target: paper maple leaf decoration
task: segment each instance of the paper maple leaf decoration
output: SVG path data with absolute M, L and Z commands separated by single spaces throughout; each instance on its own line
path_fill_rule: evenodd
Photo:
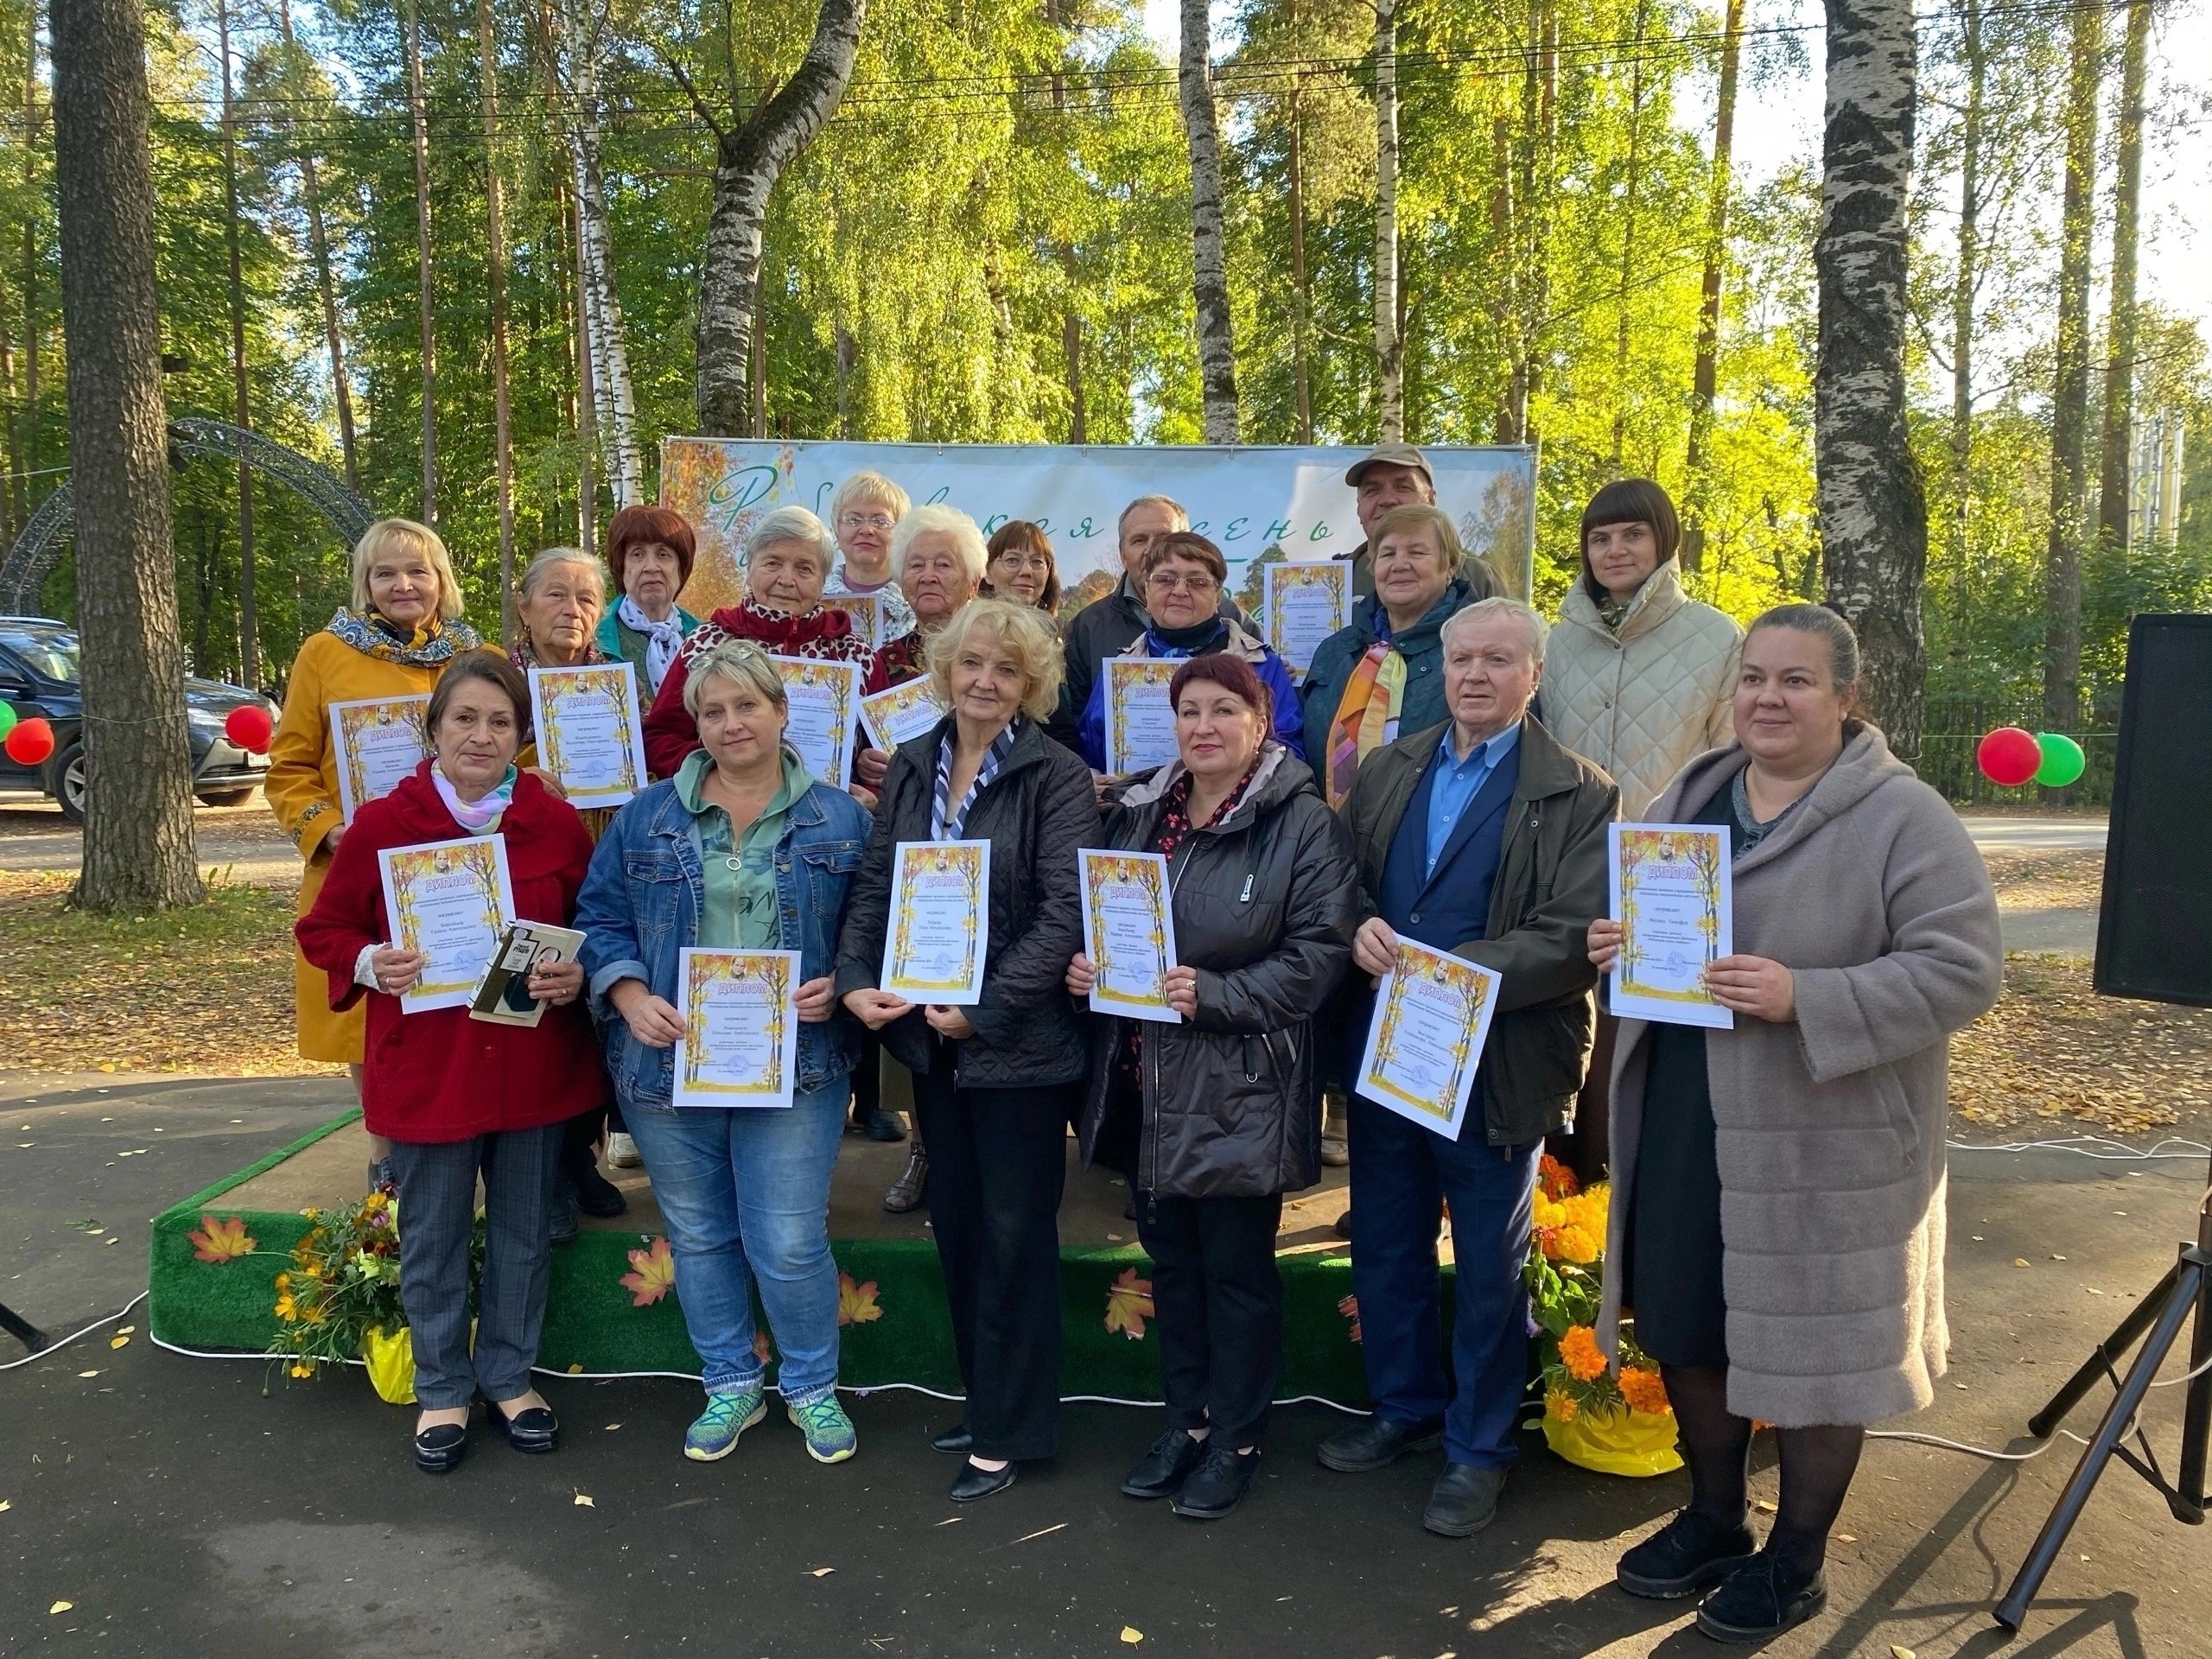
M 655 1236 L 649 1249 L 636 1249 L 626 1253 L 633 1271 L 621 1276 L 620 1283 L 632 1294 L 633 1306 L 642 1307 L 660 1300 L 668 1294 L 675 1283 L 675 1264 L 665 1236 Z
M 188 1234 L 197 1260 L 221 1266 L 255 1251 L 257 1242 L 245 1232 L 242 1216 L 222 1218 L 203 1212 L 200 1229 Z
M 1138 1278 L 1135 1268 L 1124 1268 L 1109 1289 L 1103 1325 L 1109 1333 L 1119 1332 L 1133 1340 L 1141 1340 L 1145 1335 L 1147 1319 L 1157 1317 L 1152 1294 L 1152 1281 Z
M 842 1326 L 878 1321 L 883 1317 L 883 1310 L 878 1301 L 878 1284 L 872 1281 L 856 1284 L 850 1274 L 841 1272 L 839 1275 L 839 1301 L 838 1325 Z

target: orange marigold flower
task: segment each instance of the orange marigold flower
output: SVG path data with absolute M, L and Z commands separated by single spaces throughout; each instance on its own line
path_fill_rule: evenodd
M 1579 1408 L 1572 1396 L 1560 1390 L 1550 1390 L 1546 1396 L 1546 1408 L 1548 1414 L 1559 1421 L 1570 1422 L 1575 1420 L 1579 1414 Z
M 1555 1201 L 1580 1192 L 1580 1181 L 1573 1173 L 1547 1152 L 1540 1156 L 1539 1176 L 1541 1188 L 1545 1196 Z
M 1581 1226 L 1571 1224 L 1560 1228 L 1550 1236 L 1547 1254 L 1573 1265 L 1587 1266 L 1597 1262 L 1601 1255 L 1600 1246 L 1593 1236 Z
M 1560 1357 L 1570 1375 L 1578 1381 L 1587 1382 L 1594 1379 L 1606 1370 L 1606 1360 L 1597 1344 L 1593 1329 L 1590 1325 L 1571 1325 L 1560 1342 Z
M 1621 1390 L 1631 1411 L 1655 1415 L 1664 1414 L 1669 1408 L 1668 1397 L 1661 1377 L 1656 1370 L 1628 1366 L 1621 1371 L 1618 1380 Z

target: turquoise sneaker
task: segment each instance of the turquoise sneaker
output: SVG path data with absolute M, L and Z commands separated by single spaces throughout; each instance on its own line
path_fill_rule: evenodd
M 709 1392 L 705 1411 L 687 1429 L 683 1450 L 686 1459 L 704 1462 L 718 1460 L 734 1451 L 742 1433 L 762 1421 L 766 1414 L 762 1392 L 757 1385 L 747 1389 Z
M 803 1431 L 809 1455 L 820 1464 L 833 1465 L 851 1459 L 857 1451 L 857 1435 L 852 1423 L 833 1393 L 804 1405 L 787 1406 L 788 1419 Z

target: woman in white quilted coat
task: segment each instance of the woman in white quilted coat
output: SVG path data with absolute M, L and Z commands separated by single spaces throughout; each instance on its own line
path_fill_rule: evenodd
M 1580 523 L 1584 570 L 1566 595 L 1548 647 L 1540 713 L 1547 727 L 1567 747 L 1602 766 L 1618 785 L 1623 819 L 1637 821 L 1689 760 L 1732 741 L 1731 712 L 1745 632 L 1732 618 L 1684 593 L 1676 557 L 1681 531 L 1675 506 L 1664 489 L 1648 479 L 1623 479 L 1603 486 L 1586 507 Z M 1608 1082 L 1617 1022 L 1600 1010 L 1592 1065 L 1571 1133 L 1560 1138 L 1557 1153 L 1586 1179 L 1600 1174 L 1609 1153 Z

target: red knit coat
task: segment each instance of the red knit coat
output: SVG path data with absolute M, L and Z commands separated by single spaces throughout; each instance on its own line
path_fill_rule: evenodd
M 367 996 L 364 1107 L 366 1130 L 402 1142 L 439 1143 L 559 1122 L 602 1104 L 607 1089 L 583 1000 L 546 1010 L 537 1027 L 529 1029 L 471 1020 L 465 1007 L 403 1014 L 398 996 L 369 992 L 353 978 L 362 947 L 391 943 L 396 936 L 383 902 L 380 853 L 385 849 L 470 836 L 452 817 L 430 780 L 427 760 L 390 795 L 364 805 L 341 841 L 312 909 L 295 925 L 303 957 L 327 976 L 330 1005 L 339 1011 Z M 500 823 L 518 918 L 569 925 L 594 848 L 576 811 L 524 772 Z
M 752 640 L 772 655 L 854 662 L 861 667 L 863 696 L 884 688 L 874 680 L 872 649 L 854 631 L 847 612 L 825 605 L 804 617 L 747 603 L 716 611 L 689 637 L 666 675 L 645 721 L 644 737 L 649 773 L 657 779 L 672 777 L 690 753 L 700 747 L 695 720 L 684 707 L 683 693 L 690 666 L 711 649 L 732 639 Z

